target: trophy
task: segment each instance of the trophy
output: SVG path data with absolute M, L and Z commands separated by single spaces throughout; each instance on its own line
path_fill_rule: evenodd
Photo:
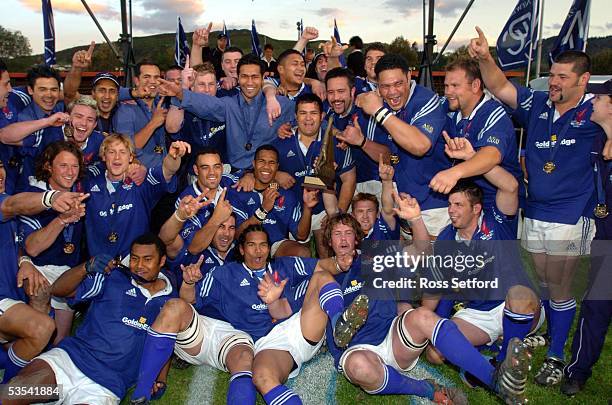
M 327 124 L 327 127 L 322 140 L 320 153 L 314 166 L 314 176 L 304 176 L 303 188 L 317 189 L 327 191 L 335 191 L 334 186 L 336 174 L 334 164 L 335 163 L 334 150 L 335 146 L 333 140 L 335 130 L 333 127 L 333 117 L 329 117 Z

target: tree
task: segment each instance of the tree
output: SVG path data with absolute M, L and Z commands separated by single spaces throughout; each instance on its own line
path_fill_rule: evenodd
M 606 49 L 592 56 L 591 61 L 591 74 L 598 74 L 605 75 L 610 73 L 610 66 L 612 66 L 612 49 Z
M 20 31 L 12 31 L 0 26 L 0 57 L 10 59 L 21 56 L 29 56 L 32 52 L 29 41 Z
M 392 53 L 401 55 L 408 61 L 408 65 L 412 67 L 416 67 L 419 65 L 418 60 L 418 56 L 416 52 L 412 50 L 412 45 L 410 41 L 405 39 L 402 35 L 394 39 L 388 47 L 388 53 Z

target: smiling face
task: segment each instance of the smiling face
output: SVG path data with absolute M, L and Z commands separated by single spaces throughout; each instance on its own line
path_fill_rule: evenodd
M 198 156 L 193 168 L 196 175 L 198 184 L 200 188 L 207 188 L 211 190 L 216 190 L 220 183 L 223 171 L 223 167 L 220 156 L 218 154 L 210 153 L 206 153 Z
M 158 276 L 161 269 L 165 263 L 165 256 L 161 257 L 155 245 L 154 244 L 146 245 L 134 244 L 131 249 L 129 266 L 132 273 L 135 274 L 148 281 L 154 281 Z
M 560 104 L 567 103 L 575 105 L 584 93 L 587 84 L 590 77 L 590 73 L 586 73 L 579 75 L 573 71 L 574 67 L 574 63 L 553 63 L 550 69 L 550 75 L 548 80 L 549 90 L 549 98 L 554 103 Z
M 122 180 L 128 169 L 132 158 L 129 148 L 121 140 L 116 140 L 108 145 L 105 150 L 102 158 L 106 165 L 109 179 L 112 181 Z
M 55 190 L 66 191 L 70 191 L 77 179 L 79 172 L 79 162 L 77 157 L 69 151 L 63 151 L 57 154 L 51 165 L 47 164 L 46 169 L 50 172 L 49 185 Z
M 373 49 L 373 50 L 368 51 L 366 55 L 365 54 L 364 68 L 367 74 L 367 78 L 371 81 L 376 82 L 375 66 L 378 61 L 381 57 L 385 55 L 383 51 Z
M 256 97 L 261 90 L 263 82 L 262 72 L 260 66 L 252 64 L 242 65 L 239 74 L 238 79 L 242 94 L 247 101 L 249 101 Z
M 375 203 L 371 201 L 367 200 L 361 200 L 354 203 L 353 204 L 352 214 L 359 223 L 362 230 L 366 235 L 372 228 L 376 220 L 378 213 Z
M 379 92 L 384 101 L 395 111 L 400 110 L 407 102 L 410 92 L 410 71 L 406 75 L 401 69 L 397 68 L 395 69 L 390 69 L 380 72 L 378 76 Z
M 154 97 L 158 94 L 158 90 L 160 75 L 160 71 L 158 67 L 154 65 L 142 65 L 140 68 L 140 73 L 137 77 L 133 78 L 137 88 L 141 93 L 150 95 L 148 97 Z
M 58 81 L 54 78 L 39 77 L 35 81 L 33 88 L 28 85 L 28 91 L 35 103 L 46 113 L 51 113 L 59 100 L 60 96 L 60 89 Z
M 245 265 L 252 270 L 256 270 L 264 268 L 267 262 L 270 250 L 267 236 L 265 232 L 257 231 L 251 231 L 246 235 L 244 244 L 239 246 L 240 253 L 243 256 Z
M 99 109 L 101 113 L 105 118 L 109 118 L 110 114 L 117 104 L 118 98 L 118 89 L 116 84 L 112 81 L 108 79 L 101 79 L 92 90 L 92 96 L 96 101 Z
M 448 206 L 448 213 L 452 224 L 456 229 L 460 230 L 472 227 L 477 224 L 482 208 L 481 204 L 472 204 L 464 192 L 456 192 L 449 195 Z
M 224 73 L 228 77 L 238 78 L 238 70 L 237 72 L 238 63 L 243 55 L 239 52 L 227 52 L 223 54 L 222 59 L 221 66 Z
M 448 101 L 450 110 L 455 111 L 459 110 L 463 113 L 472 108 L 478 101 L 482 95 L 482 91 L 480 89 L 480 82 L 478 79 L 471 81 L 468 78 L 465 71 L 460 69 L 454 69 L 454 70 L 446 72 L 444 83 L 444 93 Z
M 612 127 L 612 97 L 608 95 L 596 95 L 592 100 L 593 108 L 593 112 L 591 116 L 591 120 L 603 126 L 607 125 Z
M 212 96 L 216 96 L 217 88 L 216 76 L 212 73 L 204 73 L 202 74 L 198 73 L 192 86 L 192 90 L 197 93 L 201 93 L 206 94 Z
M 290 89 L 299 88 L 304 81 L 306 70 L 303 57 L 299 54 L 293 54 L 293 53 L 283 58 L 282 64 L 278 65 L 278 70 L 281 81 L 283 85 Z
M 355 93 L 355 88 L 350 88 L 348 79 L 344 77 L 335 77 L 327 81 L 327 100 L 335 113 L 339 115 L 346 114 L 350 109 L 352 105 Z
M 279 166 L 277 154 L 273 151 L 269 150 L 260 150 L 253 161 L 254 175 L 256 181 L 255 188 L 260 189 L 267 187 L 274 179 Z
M 177 69 L 171 69 L 173 70 L 168 70 L 165 74 L 165 80 L 173 82 L 178 85 L 180 86 L 182 81 L 181 78 L 181 71 Z
M 322 114 L 317 103 L 307 103 L 303 102 L 298 105 L 296 115 L 299 134 L 309 137 L 317 136 L 322 122 Z
M 73 129 L 73 138 L 78 143 L 83 143 L 91 135 L 97 124 L 97 113 L 95 109 L 89 106 L 76 104 L 72 109 L 70 116 L 70 122 Z
M 232 215 L 224 222 L 220 225 L 215 234 L 211 243 L 219 252 L 223 254 L 228 252 L 231 246 L 235 236 L 236 228 L 235 217 Z
M 327 56 L 323 55 L 320 55 L 316 60 L 315 71 L 317 75 L 318 80 L 320 81 L 324 81 L 328 70 L 328 61 Z
M 0 75 L 0 108 L 6 107 L 8 103 L 8 98 L 10 93 L 12 89 L 11 85 L 10 78 L 8 71 L 3 71 Z

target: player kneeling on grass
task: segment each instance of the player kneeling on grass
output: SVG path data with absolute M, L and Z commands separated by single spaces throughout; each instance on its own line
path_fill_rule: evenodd
M 292 372 L 296 376 L 302 363 L 310 359 L 320 346 L 328 316 L 336 321 L 337 329 L 345 331 L 351 329 L 340 315 L 343 307 L 340 291 L 330 274 L 337 266 L 349 266 L 342 261 L 353 257 L 319 260 L 294 257 L 281 257 L 269 262 L 270 241 L 262 225 L 249 225 L 238 238 L 240 261 L 215 267 L 203 279 L 200 271 L 201 261 L 183 268 L 182 300 L 169 300 L 152 327 L 146 342 L 138 385 L 132 396 L 132 403 L 147 403 L 156 375 L 174 350 L 182 359 L 194 364 L 206 364 L 231 373 L 227 404 L 254 404 L 256 399 L 256 385 L 268 403 L 282 395 L 298 397 L 281 384 Z M 280 294 L 286 288 L 287 293 Z
M 69 298 L 69 305 L 90 302 L 89 311 L 74 336 L 64 338 L 58 346 L 37 357 L 10 382 L 10 386 L 21 387 L 31 385 L 61 385 L 58 403 L 73 404 L 118 404 L 130 386 L 136 382 L 141 350 L 151 321 L 155 319 L 164 303 L 176 295 L 167 277 L 160 271 L 165 262 L 165 247 L 156 235 L 146 234 L 135 239 L 131 245 L 129 269 L 116 265 L 109 255 L 94 256 L 83 265 L 71 269 L 62 274 L 52 286 L 52 295 Z M 4 400 L 3 404 L 27 404 L 30 400 Z M 155 386 L 158 396 L 163 395 L 165 381 Z M 157 380 L 166 381 L 167 367 Z

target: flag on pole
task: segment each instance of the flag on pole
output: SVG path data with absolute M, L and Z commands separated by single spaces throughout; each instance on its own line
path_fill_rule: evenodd
M 301 38 L 303 34 L 304 30 L 303 19 L 300 19 L 299 27 L 298 40 L 298 42 Z M 302 51 L 302 53 L 303 57 L 306 53 L 306 50 L 307 46 L 306 45 Z
M 175 64 L 183 68 L 184 68 L 186 60 L 186 56 L 190 54 L 189 46 L 185 32 L 182 25 L 180 17 L 177 17 L 177 25 L 175 39 L 175 49 L 174 56 Z
M 590 9 L 591 0 L 574 0 L 567 15 L 566 19 L 549 53 L 549 59 L 551 64 L 558 55 L 564 51 L 569 50 L 574 50 L 585 51 L 587 42 L 589 25 Z
M 502 70 L 508 70 L 520 68 L 527 66 L 532 61 L 535 54 L 532 50 L 537 46 L 538 25 L 539 15 L 539 0 L 519 0 L 509 19 L 503 29 L 497 41 L 496 49 L 500 66 Z
M 227 40 L 227 45 L 228 47 L 231 46 L 231 41 L 229 33 L 226 27 L 225 21 L 223 21 L 223 30 L 222 32 L 225 36 Z
M 51 0 L 42 0 L 42 9 L 44 29 L 44 58 L 46 66 L 51 66 L 56 64 L 55 49 L 55 38 L 54 21 L 52 9 Z
M 334 28 L 333 35 L 335 39 L 338 44 L 342 45 L 342 43 L 340 37 L 339 31 L 337 25 L 335 17 L 334 20 Z M 339 59 L 342 66 L 346 66 L 346 61 L 344 55 L 340 55 Z
M 259 40 L 254 20 L 252 20 L 251 35 L 251 41 L 252 53 L 257 56 L 261 56 L 262 52 L 259 42 Z

